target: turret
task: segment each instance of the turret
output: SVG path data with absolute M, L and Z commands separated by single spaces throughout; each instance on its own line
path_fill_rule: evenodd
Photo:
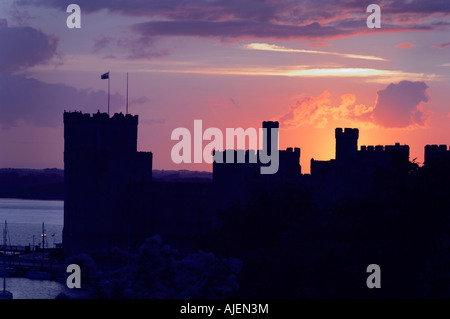
M 270 129 L 274 128 L 278 129 L 279 127 L 279 122 L 275 121 L 263 121 L 263 125 L 262 126 L 264 130 L 262 131 L 264 132 L 263 139 L 264 143 L 263 144 L 263 150 L 267 152 L 266 153 L 269 157 L 271 154 L 271 148 L 272 138 L 276 139 L 275 140 L 276 146 L 277 147 L 273 148 L 278 150 L 278 133 L 277 136 L 272 136 L 272 130 Z
M 343 161 L 352 160 L 356 158 L 357 154 L 357 147 L 359 134 L 359 130 L 356 128 L 346 128 L 343 132 L 342 128 L 336 128 L 335 132 L 336 144 L 336 152 L 335 156 L 337 161 Z

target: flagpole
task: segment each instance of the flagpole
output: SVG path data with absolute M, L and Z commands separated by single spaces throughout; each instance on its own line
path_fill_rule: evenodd
M 128 114 L 128 71 L 127 73 L 127 85 L 126 100 L 126 114 Z
M 108 117 L 110 113 L 110 71 L 108 71 Z

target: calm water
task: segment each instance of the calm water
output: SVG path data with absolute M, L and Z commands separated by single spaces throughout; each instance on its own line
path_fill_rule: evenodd
M 13 293 L 13 299 L 54 299 L 58 294 L 63 293 L 74 298 L 82 298 L 84 295 L 84 293 L 75 289 L 70 289 L 65 285 L 61 283 L 49 280 L 34 280 L 26 278 L 19 278 L 11 277 L 6 279 L 6 289 Z M 1 279 L 1 289 L 3 289 L 3 279 Z
M 54 247 L 54 244 L 62 242 L 63 216 L 64 201 L 58 201 L 25 200 L 19 199 L 0 199 L 0 227 L 3 231 L 5 219 L 7 221 L 8 229 L 8 244 L 15 245 L 32 245 L 34 236 L 34 244 L 42 246 L 42 223 L 44 223 L 47 236 L 46 247 Z M 78 292 L 69 289 L 63 284 L 58 282 L 47 280 L 33 280 L 26 278 L 6 278 L 6 284 L 7 290 L 13 292 L 14 299 L 53 299 L 60 293 L 64 293 L 73 296 Z M 3 279 L 1 279 L 1 289 L 3 286 Z
M 42 223 L 44 223 L 47 236 L 46 243 L 46 247 L 53 248 L 55 243 L 62 243 L 63 216 L 64 202 L 60 201 L 23 200 L 21 199 L 0 199 L 0 227 L 2 230 L 6 219 L 8 226 L 8 244 L 15 245 L 32 245 L 34 235 L 34 245 L 42 245 Z

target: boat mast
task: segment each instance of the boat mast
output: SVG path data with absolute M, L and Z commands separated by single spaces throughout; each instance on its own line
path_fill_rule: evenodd
M 3 231 L 3 258 L 5 261 L 6 254 L 7 236 L 6 231 L 7 233 L 7 222 L 5 219 L 5 225 Z M 6 291 L 6 276 L 4 273 L 3 278 L 3 292 L 5 295 Z
M 46 235 L 45 231 L 44 222 L 42 224 L 42 248 L 44 251 L 45 247 L 45 239 Z
M 7 220 L 5 220 L 5 225 L 3 231 L 3 244 L 4 256 L 6 256 L 6 252 L 7 240 Z

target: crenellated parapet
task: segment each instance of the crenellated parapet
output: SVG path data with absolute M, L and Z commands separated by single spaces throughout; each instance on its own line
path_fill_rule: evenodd
M 64 133 L 65 143 L 71 146 L 67 151 L 75 151 L 77 152 L 81 150 L 117 152 L 136 152 L 137 149 L 138 115 L 133 116 L 129 114 L 125 115 L 121 113 L 116 113 L 111 117 L 106 113 L 85 114 L 81 112 L 64 112 Z
M 426 145 L 425 148 L 424 158 L 425 162 L 424 164 L 429 167 L 432 166 L 438 166 L 444 164 L 448 164 L 450 161 L 450 148 L 447 148 L 447 145 L 441 145 Z
M 407 160 L 409 159 L 409 145 L 400 145 L 400 143 L 396 143 L 395 145 L 377 145 L 375 146 L 371 145 L 367 146 L 365 145 L 361 146 L 359 153 L 362 157 L 369 158 L 372 156 L 383 155 L 393 155 L 402 157 Z

